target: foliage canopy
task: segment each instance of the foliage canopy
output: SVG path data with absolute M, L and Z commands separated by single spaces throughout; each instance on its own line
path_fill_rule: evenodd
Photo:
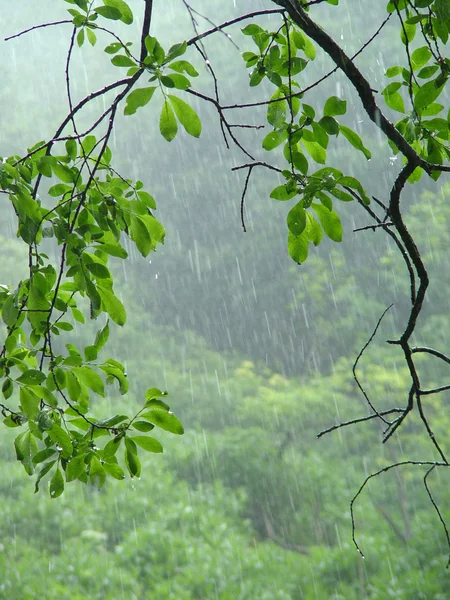
M 449 117 L 442 103 L 450 71 L 450 60 L 442 53 L 450 31 L 450 15 L 446 0 L 389 0 L 385 19 L 351 58 L 311 16 L 315 10 L 320 21 L 320 1 L 274 0 L 270 8 L 249 13 L 201 32 L 198 27 L 199 12 L 183 0 L 195 30 L 192 39 L 176 42 L 167 50 L 151 32 L 153 0 L 145 0 L 138 44 L 123 40 L 114 28 L 115 23 L 132 25 L 135 15 L 125 0 L 103 0 L 102 4 L 85 0 L 67 0 L 69 19 L 32 27 L 67 26 L 71 28 L 65 71 L 68 112 L 50 139 L 34 143 L 24 155 L 7 156 L 0 164 L 0 192 L 8 197 L 17 219 L 17 236 L 28 248 L 28 275 L 15 286 L 3 285 L 0 290 L 0 304 L 6 333 L 0 356 L 4 425 L 21 430 L 14 442 L 17 458 L 30 476 L 36 472 L 36 492 L 44 476 L 50 480 L 49 491 L 53 499 L 63 494 L 65 484 L 76 480 L 102 487 L 108 476 L 118 479 L 141 476 L 140 451 L 161 453 L 161 443 L 150 434 L 156 427 L 180 435 L 184 429 L 165 401 L 166 392 L 149 386 L 139 412 L 96 419 L 94 397 L 105 395 L 105 383 L 115 385 L 124 396 L 130 387 L 124 365 L 114 357 L 103 358 L 112 323 L 124 327 L 127 311 L 116 293 L 109 258 L 128 260 L 124 240 L 128 238 L 145 258 L 164 241 L 164 226 L 155 218 L 156 201 L 139 180 L 135 181 L 115 170 L 109 144 L 119 110 L 129 117 L 144 109 L 157 120 L 162 138 L 171 143 L 182 131 L 198 139 L 203 125 L 193 105 L 201 101 L 211 104 L 217 111 L 224 144 L 237 146 L 246 160 L 232 170 L 246 172 L 241 201 L 241 222 L 245 232 L 245 201 L 251 177 L 263 169 L 279 178 L 269 195 L 276 201 L 293 201 L 286 212 L 288 253 L 297 264 L 306 262 L 311 246 L 319 246 L 324 236 L 339 244 L 344 234 L 339 213 L 339 202 L 352 202 L 373 219 L 367 229 L 380 228 L 392 237 L 404 260 L 410 280 L 410 307 L 404 330 L 391 344 L 400 346 L 411 379 L 405 406 L 378 410 L 357 377 L 357 366 L 366 344 L 354 364 L 354 375 L 371 413 L 327 430 L 376 419 L 384 424 L 383 442 L 387 442 L 411 413 L 417 410 L 435 452 L 431 460 L 405 462 L 412 465 L 427 464 L 425 479 L 434 469 L 449 466 L 445 450 L 426 417 L 425 397 L 447 390 L 448 385 L 423 390 L 414 356 L 425 353 L 450 364 L 450 358 L 437 349 L 410 345 L 429 285 L 428 272 L 401 212 L 405 185 L 417 183 L 424 175 L 436 181 L 443 172 L 449 172 Z M 328 155 L 331 147 L 348 148 L 369 162 L 372 152 L 348 118 L 348 99 L 331 94 L 320 108 L 307 103 L 312 91 L 338 70 L 356 90 L 366 115 L 379 129 L 394 156 L 401 156 L 402 165 L 387 201 L 380 200 L 351 173 L 332 167 Z M 242 54 L 251 89 L 261 86 L 268 98 L 249 97 L 250 102 L 225 105 L 220 101 L 220 82 L 202 40 L 225 33 L 234 24 L 241 23 L 245 50 Z M 104 51 L 120 75 L 112 82 L 74 103 L 70 71 L 75 53 L 85 44 L 93 46 L 106 35 L 109 39 Z M 405 52 L 405 65 L 388 65 L 382 92 L 375 92 L 368 78 L 356 67 L 356 58 L 394 21 Z M 274 157 L 273 163 L 264 159 L 266 153 L 251 149 L 239 137 L 242 129 L 259 130 L 260 125 L 230 122 L 228 115 L 265 105 L 268 129 L 261 141 L 262 149 Z M 94 340 L 80 348 L 67 340 L 76 322 L 83 325 L 87 319 L 105 319 Z M 308 80 L 309 68 L 320 51 L 329 56 L 336 66 L 315 80 Z M 79 123 L 97 98 L 105 98 L 106 108 L 86 126 Z M 201 68 L 206 67 L 214 91 L 209 95 L 195 87 Z M 389 119 L 394 113 L 401 116 L 395 124 Z M 327 4 L 338 5 L 338 0 L 326 0 Z M 432 503 L 443 523 L 437 504 Z

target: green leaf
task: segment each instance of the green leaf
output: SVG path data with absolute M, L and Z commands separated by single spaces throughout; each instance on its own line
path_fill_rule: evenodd
M 8 376 L 4 381 L 2 385 L 2 392 L 5 399 L 6 399 L 10 398 L 13 392 L 14 388 L 13 382 Z
M 144 221 L 138 216 L 132 215 L 131 220 L 131 232 L 132 238 L 141 254 L 145 257 L 148 255 L 152 248 L 152 241 L 147 227 Z
M 138 196 L 141 201 L 149 208 L 154 209 L 156 209 L 156 204 L 155 200 L 148 192 L 142 191 L 138 191 Z
M 56 423 L 54 423 L 52 428 L 48 432 L 48 434 L 52 440 L 60 446 L 62 450 L 62 456 L 67 458 L 72 455 L 73 450 L 73 446 L 71 440 L 69 436 L 64 429 Z
M 96 278 L 103 279 L 111 279 L 111 274 L 107 267 L 99 263 L 93 262 L 91 263 L 86 263 L 86 266 L 87 270 L 91 272 Z
M 371 152 L 364 146 L 362 141 L 359 135 L 355 132 L 344 125 L 340 125 L 340 131 L 349 142 L 354 147 L 362 152 L 368 160 L 371 158 Z
M 74 367 L 73 370 L 81 382 L 97 394 L 104 397 L 104 384 L 102 379 L 98 373 L 91 368 L 87 366 L 81 366 L 79 367 Z
M 404 67 L 398 66 L 391 66 L 393 67 L 389 67 L 386 71 L 385 76 L 389 78 L 394 77 L 398 75 L 403 73 Z
M 57 178 L 66 183 L 73 183 L 75 179 L 75 175 L 69 167 L 60 163 L 57 163 L 52 166 L 53 173 Z
M 66 475 L 66 481 L 69 482 L 73 481 L 77 479 L 85 473 L 86 469 L 85 459 L 86 455 L 82 454 L 74 457 L 68 462 L 65 473 Z
M 423 46 L 414 50 L 411 55 L 411 62 L 413 70 L 416 70 L 424 66 L 429 60 L 433 56 L 428 46 Z
M 71 160 L 75 160 L 77 156 L 77 144 L 75 140 L 73 139 L 68 139 L 65 144 L 66 152 L 69 157 Z
M 168 393 L 165 393 L 157 388 L 153 387 L 154 388 L 148 388 L 146 391 L 146 402 L 155 399 L 165 396 Z
M 97 38 L 93 30 L 89 28 L 86 28 L 86 32 L 88 40 L 91 45 L 91 46 L 95 46 L 97 39 Z
M 100 489 L 102 488 L 105 482 L 106 478 L 106 473 L 104 468 L 97 457 L 93 456 L 90 462 L 89 469 L 89 477 L 91 485 L 92 485 Z
M 383 91 L 383 95 L 386 103 L 390 108 L 404 114 L 405 112 L 405 108 L 404 101 L 402 97 L 398 92 L 394 92 L 390 94 Z
M 180 73 L 186 72 L 189 76 L 194 77 L 198 76 L 200 74 L 196 70 L 192 64 L 184 60 L 172 62 L 167 66 L 171 69 Z
M 401 26 L 400 29 L 400 36 L 402 41 L 405 45 L 408 43 L 412 43 L 410 42 L 414 39 L 416 32 L 416 25 L 415 23 L 411 24 L 407 22 L 403 22 L 402 28 Z
M 159 126 L 161 135 L 169 142 L 174 139 L 178 131 L 178 127 L 174 112 L 170 103 L 168 100 L 165 100 L 162 109 L 160 117 Z
M 312 207 L 315 212 L 316 213 L 325 232 L 329 238 L 336 242 L 341 242 L 343 233 L 342 230 L 342 226 L 340 220 L 338 216 L 334 211 L 330 211 L 324 206 L 322 204 L 312 203 Z
M 133 423 L 133 427 L 137 430 L 143 432 L 148 432 L 152 430 L 155 426 L 151 423 L 144 421 L 136 421 Z
M 277 200 L 288 200 L 294 197 L 297 193 L 297 189 L 295 185 L 296 184 L 292 185 L 290 181 L 289 183 L 284 185 L 278 186 L 271 191 L 270 197 Z
M 287 104 L 286 100 L 278 100 L 269 104 L 267 110 L 267 121 L 275 128 L 279 128 L 285 123 L 286 119 Z M 284 92 L 278 89 L 272 97 L 271 100 L 276 100 L 285 96 Z
M 330 192 L 333 196 L 342 201 L 346 202 L 350 202 L 355 200 L 353 196 L 346 192 L 336 187 L 332 189 L 331 188 Z
M 126 311 L 124 306 L 120 300 L 115 295 L 112 290 L 106 288 L 99 285 L 97 289 L 103 304 L 105 310 L 114 322 L 121 326 L 125 325 L 126 319 Z
M 424 84 L 417 92 L 414 99 L 414 108 L 418 111 L 434 102 L 442 92 L 444 85 L 436 86 L 435 79 Z
M 126 259 L 128 255 L 127 251 L 121 246 L 118 244 L 102 244 L 94 247 L 95 249 L 115 257 Z
M 118 465 L 113 463 L 103 463 L 103 467 L 106 473 L 114 478 L 118 480 L 122 480 L 126 477 L 125 476 L 123 469 Z
M 85 37 L 85 33 L 84 29 L 80 29 L 78 32 L 76 39 L 77 39 L 77 44 L 80 48 L 83 45 Z
M 15 305 L 14 295 L 10 294 L 4 304 L 2 308 L 2 318 L 5 324 L 12 327 L 16 321 L 19 313 L 18 309 Z
M 201 122 L 195 110 L 187 103 L 183 100 L 172 95 L 168 95 L 168 96 L 178 119 L 188 134 L 194 137 L 200 137 L 202 127 Z
M 179 89 L 184 91 L 190 88 L 191 84 L 190 80 L 182 74 L 177 73 L 173 73 L 169 76 L 165 76 L 161 77 L 161 81 L 166 87 Z
M 310 155 L 317 163 L 324 164 L 326 163 L 326 151 L 319 143 L 315 142 L 306 141 L 303 137 L 301 141 L 307 151 Z
M 45 374 L 41 371 L 34 369 L 29 369 L 16 379 L 17 382 L 27 385 L 40 385 L 46 378 Z
M 51 448 L 46 448 L 36 453 L 33 458 L 33 464 L 36 465 L 42 462 L 55 455 L 56 453 L 55 449 Z
M 45 464 L 40 471 L 37 477 L 35 485 L 35 492 L 33 493 L 37 493 L 39 490 L 39 485 L 44 476 L 49 472 L 56 462 L 56 459 Z
M 146 400 L 145 408 L 155 408 L 159 410 L 162 410 L 169 413 L 170 409 L 169 407 L 166 403 L 159 399 L 149 399 L 151 400 Z
M 80 383 L 78 379 L 73 371 L 66 371 L 66 381 L 67 389 L 69 396 L 72 401 L 78 401 L 81 393 L 81 388 Z
M 287 130 L 283 129 L 284 130 L 275 130 L 267 134 L 263 140 L 262 146 L 266 151 L 270 151 L 282 143 L 287 139 Z
M 139 458 L 138 458 L 136 445 L 133 441 L 128 438 L 125 438 L 125 463 L 129 472 L 132 477 L 139 477 L 141 472 L 141 466 Z
M 100 15 L 105 18 L 112 20 L 120 20 L 122 17 L 121 11 L 116 8 L 108 6 L 101 6 L 99 7 L 95 7 L 95 11 Z
M 318 246 L 322 240 L 323 234 L 323 230 L 311 214 L 307 213 L 306 212 L 308 221 L 307 223 L 306 232 L 310 241 L 315 245 L 313 246 Z
M 99 351 L 100 351 L 107 342 L 109 338 L 110 331 L 109 326 L 109 322 L 107 321 L 104 327 L 100 330 L 98 330 L 96 336 L 94 344 L 98 352 Z
M 124 110 L 124 115 L 130 115 L 136 112 L 137 108 L 145 106 L 151 99 L 157 87 L 153 86 L 152 87 L 138 88 L 133 90 L 126 98 L 126 106 Z
M 123 22 L 128 25 L 133 22 L 133 14 L 131 9 L 127 3 L 123 0 L 102 0 L 106 7 L 110 7 L 119 11 L 120 15 L 119 19 Z M 106 18 L 111 18 L 110 16 Z M 98 9 L 93 9 L 97 10 L 98 13 Z
M 50 304 L 46 299 L 42 292 L 33 282 L 31 285 L 28 300 L 28 310 L 27 317 L 34 328 L 40 330 L 41 328 L 41 323 L 46 321 Z
M 64 479 L 61 471 L 58 466 L 50 482 L 50 487 L 49 489 L 51 498 L 54 499 L 60 496 L 64 491 Z
M 444 108 L 445 107 L 441 104 L 437 103 L 431 103 L 422 110 L 422 115 L 423 117 L 432 116 L 439 114 Z
M 314 45 L 310 39 L 305 35 L 303 36 L 304 40 L 304 44 L 302 48 L 302 49 L 304 53 L 310 60 L 314 60 L 316 56 L 316 49 Z
M 95 136 L 91 135 L 87 135 L 84 139 L 83 138 L 82 145 L 85 155 L 90 155 L 96 145 L 97 141 Z
M 110 460 L 114 457 L 120 446 L 121 442 L 123 438 L 121 437 L 116 437 L 108 442 L 105 446 L 103 450 L 103 456 L 106 462 Z
M 296 236 L 298 236 L 302 234 L 306 226 L 306 215 L 305 210 L 303 204 L 303 199 L 290 210 L 287 216 L 287 224 L 290 231 Z
M 291 257 L 296 263 L 301 264 L 306 260 L 308 255 L 309 241 L 308 237 L 305 232 L 301 236 L 296 236 L 291 232 L 289 232 L 288 237 L 288 252 Z
M 364 204 L 369 205 L 370 203 L 370 199 L 367 194 L 361 183 L 355 178 L 350 176 L 343 176 L 339 177 L 336 183 L 339 183 L 340 185 L 349 187 L 353 189 L 357 190 Z
M 174 415 L 163 410 L 154 409 L 145 413 L 141 414 L 141 418 L 144 419 L 157 426 L 172 433 L 180 435 L 184 433 L 184 429 L 181 423 Z
M 119 67 L 133 67 L 137 66 L 136 64 L 132 59 L 127 56 L 123 55 L 115 55 L 111 60 L 112 64 Z
M 139 446 L 145 450 L 149 452 L 158 453 L 163 453 L 163 448 L 160 442 L 152 437 L 142 436 L 133 436 L 131 439 Z
M 326 101 L 324 108 L 324 116 L 332 117 L 338 115 L 342 115 L 346 113 L 347 103 L 345 100 L 342 100 L 336 96 L 330 96 Z
M 17 459 L 21 461 L 28 476 L 33 474 L 35 465 L 33 460 L 38 451 L 37 443 L 35 438 L 29 430 L 18 436 L 14 442 L 17 456 Z
M 35 393 L 31 390 L 27 388 L 22 386 L 20 389 L 20 403 L 22 410 L 23 414 L 29 419 L 36 419 L 39 413 L 40 405 L 40 397 Z
M 324 116 L 319 120 L 319 124 L 328 134 L 333 135 L 337 135 L 339 132 L 340 128 L 339 124 L 333 117 L 329 116 Z

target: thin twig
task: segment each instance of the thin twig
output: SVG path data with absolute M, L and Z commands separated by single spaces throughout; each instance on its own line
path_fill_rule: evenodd
M 383 319 L 385 315 L 390 309 L 394 304 L 390 304 L 384 311 L 378 320 L 376 325 L 369 339 L 364 345 L 357 356 L 352 368 L 353 377 L 357 385 L 364 397 L 367 403 L 376 416 L 380 418 L 382 421 L 388 425 L 389 423 L 383 416 L 382 414 L 378 412 L 372 403 L 365 390 L 361 384 L 356 373 L 356 369 L 359 362 L 363 354 L 374 338 Z

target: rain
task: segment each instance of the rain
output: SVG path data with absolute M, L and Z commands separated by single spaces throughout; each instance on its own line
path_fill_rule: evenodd
M 72 478 L 78 456 L 65 460 L 66 438 L 59 435 L 57 410 L 42 398 L 34 416 L 37 448 L 59 456 L 34 493 L 39 465 L 28 466 L 16 438 L 24 428 L 10 416 L 22 408 L 20 370 L 14 374 L 14 393 L 3 383 L 0 407 L 4 424 L 0 441 L 0 600 L 144 600 L 446 600 L 450 599 L 448 470 L 449 390 L 448 357 L 450 186 L 447 172 L 435 181 L 425 174 L 401 193 L 402 213 L 431 280 L 408 354 L 419 372 L 424 418 L 418 410 L 404 412 L 412 393 L 411 372 L 399 339 L 408 323 L 412 293 L 408 268 L 393 236 L 391 216 L 383 212 L 403 162 L 379 127 L 368 118 L 357 92 L 339 69 L 299 99 L 320 119 L 328 97 L 346 101 L 346 111 L 334 119 L 357 134 L 371 153 L 369 158 L 341 135 L 327 135 L 327 165 L 361 182 L 378 221 L 359 202 L 333 195 L 333 207 L 342 222 L 342 243 L 324 234 L 320 244 L 309 243 L 307 260 L 295 262 L 288 251 L 289 213 L 300 197 L 277 200 L 270 192 L 284 185 L 290 175 L 281 145 L 267 152 L 262 142 L 272 130 L 265 103 L 277 89 L 268 78 L 249 87 L 251 72 L 241 55 L 260 51 L 242 29 L 251 22 L 272 33 L 283 27 L 276 1 L 155 0 L 150 32 L 165 49 L 252 11 L 268 12 L 219 30 L 189 46 L 182 59 L 191 62 L 199 77 L 190 77 L 193 95 L 184 89 L 164 90 L 188 103 L 201 119 L 201 135 L 190 135 L 180 120 L 174 140 L 162 135 L 163 94 L 159 90 L 132 114 L 124 114 L 125 99 L 119 105 L 110 139 L 112 177 L 141 183 L 157 204 L 147 212 L 161 223 L 166 233 L 146 254 L 138 244 L 131 220 L 117 235 L 127 258 L 107 256 L 117 302 L 126 309 L 126 324 L 118 323 L 102 296 L 98 309 L 87 290 L 63 327 L 53 326 L 53 346 L 43 352 L 42 363 L 60 353 L 59 371 L 72 369 L 83 390 L 87 363 L 102 380 L 99 395 L 90 386 L 90 416 L 105 429 L 72 439 L 89 445 L 84 476 Z M 75 43 L 69 70 L 66 63 L 72 27 L 69 9 L 77 10 L 84 0 L 15 0 L 0 21 L 2 62 L 0 158 L 25 156 L 38 141 L 49 140 L 69 112 L 66 83 L 69 77 L 73 104 L 126 74 L 103 49 L 115 41 L 107 30 L 96 30 L 96 43 Z M 386 2 L 312 2 L 308 13 L 341 47 L 353 60 L 369 82 L 378 104 L 393 123 L 402 118 L 385 103 L 386 68 L 407 63 L 396 14 L 374 35 L 386 18 Z M 29 246 L 18 234 L 18 217 L 8 194 L 2 188 L 0 303 L 29 276 Z M 127 42 L 133 56 L 139 56 L 144 1 L 126 0 L 135 17 L 131 25 L 114 18 L 95 20 Z M 119 93 L 114 88 L 89 102 L 76 116 L 79 132 L 87 131 Z M 304 69 L 294 77 L 304 89 L 336 66 L 316 44 L 317 56 Z M 39 245 L 57 270 L 62 244 L 49 234 Z M 62 182 L 44 175 L 38 199 L 46 209 L 53 205 L 52 186 Z M 61 389 L 76 408 L 69 413 L 76 428 L 84 418 L 67 379 Z M 133 432 L 109 463 L 105 445 L 128 437 L 124 422 Z M 59 495 L 53 469 L 65 475 L 64 493 Z M 38 24 L 66 21 L 5 40 Z M 3 308 L 2 341 L 12 328 Z M 161 424 L 146 417 L 144 410 L 160 411 Z M 101 138 L 109 124 L 107 118 L 92 133 Z M 446 89 L 436 101 L 444 105 L 447 115 L 449 95 Z M 122 0 L 87 3 L 120 8 Z M 74 348 L 86 348 L 83 363 L 77 361 Z M 308 156 L 310 172 L 325 167 Z M 138 451 L 139 468 L 131 463 L 133 451 Z M 93 235 L 86 249 L 99 248 Z M 85 263 L 95 273 L 96 257 Z M 108 201 L 121 210 L 114 193 Z

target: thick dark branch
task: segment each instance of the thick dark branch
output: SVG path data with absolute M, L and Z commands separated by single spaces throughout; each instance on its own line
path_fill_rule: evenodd
M 377 222 L 377 226 L 382 227 L 387 234 L 393 239 L 399 250 L 407 267 L 410 280 L 411 298 L 411 303 L 414 304 L 416 297 L 416 292 L 415 273 L 408 254 L 399 239 L 397 233 L 390 228 L 389 225 L 393 225 L 393 223 L 390 224 L 384 220 L 381 220 L 375 212 L 371 208 L 365 204 L 355 191 L 350 188 L 344 186 L 346 190 L 358 199 L 359 203 L 366 212 Z M 387 208 L 375 198 L 374 199 L 387 213 Z
M 141 33 L 141 39 L 140 62 L 142 63 L 147 55 L 147 50 L 145 44 L 145 38 L 149 35 L 152 15 L 153 4 L 153 0 L 145 0 L 145 7 L 143 23 Z
M 416 270 L 420 283 L 415 300 L 413 304 L 407 325 L 401 337 L 400 342 L 407 342 L 414 331 L 418 316 L 421 310 L 426 292 L 429 282 L 428 274 L 421 258 L 420 253 L 412 237 L 403 220 L 400 209 L 400 196 L 408 177 L 413 173 L 415 166 L 411 163 L 407 163 L 398 176 L 393 186 L 390 194 L 389 215 L 397 230 L 405 248 Z

